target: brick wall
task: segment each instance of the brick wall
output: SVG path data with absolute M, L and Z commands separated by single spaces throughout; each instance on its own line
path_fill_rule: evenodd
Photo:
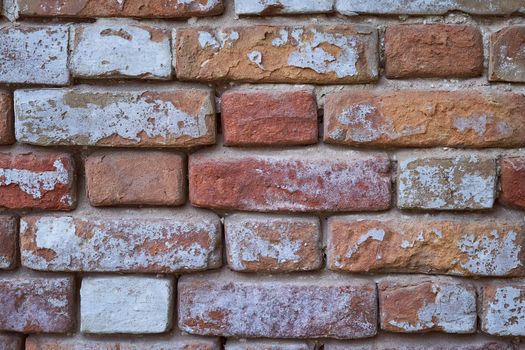
M 344 350 L 431 349 L 438 350 L 525 349 L 525 242 L 525 0 L 4 0 L 0 44 L 0 350 L 190 350 Z

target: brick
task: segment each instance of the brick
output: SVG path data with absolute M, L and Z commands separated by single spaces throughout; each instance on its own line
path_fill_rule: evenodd
M 55 275 L 46 277 L 4 276 L 0 277 L 0 304 L 2 308 L 0 315 L 0 330 L 27 333 L 64 333 L 72 331 L 75 324 L 74 308 L 75 300 L 74 277 L 60 277 Z
M 169 205 L 174 206 L 183 204 L 186 200 L 186 188 L 185 159 L 182 154 L 151 151 L 149 152 L 131 152 L 99 153 L 91 155 L 86 159 L 85 166 L 87 185 L 87 192 L 91 205 L 96 206 L 131 205 Z
M 161 333 L 168 331 L 171 327 L 173 308 L 173 277 L 167 277 L 161 278 L 132 276 L 107 277 L 88 277 L 83 279 L 80 292 L 81 308 L 81 332 L 102 334 L 123 333 L 138 334 Z
M 233 90 L 222 94 L 221 112 L 222 128 L 225 146 L 252 146 L 305 145 L 318 143 L 317 107 L 315 97 L 312 92 L 304 91 L 281 91 L 273 92 L 261 91 Z
M 137 22 L 113 20 L 101 20 L 93 24 L 77 25 L 72 29 L 70 70 L 74 77 L 95 79 L 100 78 L 125 78 L 148 79 L 170 79 L 172 71 L 172 60 L 170 38 L 170 32 L 159 28 Z
M 0 83 L 17 84 L 67 85 L 70 80 L 67 64 L 68 60 L 68 45 L 69 27 L 63 25 L 39 26 L 19 25 L 13 26 L 8 26 L 0 29 L 0 79 Z
M 303 0 L 299 2 L 292 0 L 235 0 L 235 13 L 238 15 L 255 15 L 262 16 L 299 14 L 322 13 L 328 13 L 333 12 L 334 6 L 334 0 Z
M 482 331 L 489 334 L 500 336 L 525 336 L 525 284 L 523 280 L 511 280 L 509 281 L 502 281 L 490 283 L 482 287 L 480 318 Z
M 287 277 L 267 277 L 243 275 L 225 272 L 221 274 L 191 275 L 181 277 L 178 284 L 179 326 L 181 330 L 192 334 L 243 337 L 297 338 L 301 337 L 316 338 L 320 337 L 353 338 L 369 337 L 375 335 L 377 330 L 377 319 L 376 288 L 375 283 L 360 280 L 318 275 Z
M 499 199 L 504 204 L 515 207 L 525 209 L 525 157 L 509 157 L 503 159 L 501 162 L 501 173 L 500 177 L 501 187 L 501 193 Z
M 386 77 L 391 78 L 418 78 L 441 77 L 473 77 L 480 76 L 483 72 L 483 43 L 480 30 L 474 26 L 438 24 L 431 25 L 400 25 L 387 28 L 385 35 L 385 45 Z
M 525 82 L 525 54 L 522 49 L 525 44 L 525 26 L 513 26 L 502 29 L 491 35 L 490 42 L 489 81 Z
M 378 80 L 378 46 L 377 29 L 362 25 L 316 26 L 259 26 L 224 28 L 220 29 L 200 28 L 187 28 L 178 30 L 176 34 L 176 70 L 178 79 L 182 80 L 268 82 L 329 84 L 338 83 L 363 83 Z
M 467 282 L 447 277 L 428 277 L 423 278 L 408 278 L 386 279 L 378 284 L 380 315 L 380 325 L 382 330 L 393 332 L 413 333 L 433 331 L 438 331 L 448 333 L 474 333 L 476 329 L 477 314 L 476 309 L 476 292 L 473 286 Z
M 85 337 L 69 337 L 43 336 L 31 336 L 26 339 L 26 350 L 74 350 L 78 349 L 101 350 L 112 350 L 116 349 L 123 350 L 186 350 L 190 349 L 209 350 L 221 350 L 219 339 L 187 336 L 159 336 L 154 339 L 132 339 L 134 340 L 120 338 L 106 337 L 103 339 L 96 339 Z
M 18 220 L 16 217 L 2 216 L 0 219 L 0 270 L 7 270 L 15 268 L 17 264 L 18 238 Z
M 214 144 L 216 135 L 214 98 L 210 89 L 196 89 L 168 88 L 147 90 L 134 88 L 121 90 L 109 88 L 96 88 L 81 87 L 66 89 L 16 90 L 15 95 L 15 112 L 17 141 L 44 146 L 57 145 L 105 146 L 112 147 L 187 147 Z
M 8 145 L 12 144 L 16 141 L 14 134 L 14 124 L 13 111 L 12 100 L 10 92 L 0 90 L 0 145 Z
M 322 268 L 323 256 L 321 249 L 321 236 L 319 219 L 311 217 L 291 217 L 272 215 L 235 214 L 225 218 L 225 237 L 229 267 L 235 271 L 252 272 L 266 271 L 271 272 L 306 271 Z
M 345 15 L 366 14 L 382 14 L 386 15 L 395 14 L 422 15 L 441 15 L 453 11 L 460 11 L 477 15 L 509 15 L 515 13 L 522 13 L 525 9 L 524 5 L 522 0 L 483 0 L 485 1 L 472 0 L 405 0 L 401 2 L 398 0 L 376 0 L 372 1 L 364 0 L 336 0 L 336 8 L 338 12 Z
M 22 350 L 23 348 L 23 340 L 21 336 L 20 335 L 12 334 L 0 334 L 0 348 L 4 350 Z
M 125 1 L 113 0 L 109 1 L 105 0 L 62 0 L 59 2 L 47 0 L 15 0 L 18 14 L 21 17 L 72 17 L 83 18 L 116 17 L 155 18 L 178 18 L 197 17 L 217 15 L 222 13 L 224 9 L 223 0 L 188 0 L 176 2 L 172 2 L 160 0 L 129 0 Z
M 277 340 L 235 340 L 229 339 L 224 346 L 225 350 L 314 350 L 315 346 L 313 342 L 301 340 L 285 340 L 281 339 Z
M 150 218 L 143 215 L 121 215 L 113 217 L 31 216 L 24 217 L 21 222 L 21 253 L 23 265 L 36 270 L 61 271 L 173 273 L 175 272 L 197 271 L 220 267 L 222 263 L 221 254 L 221 225 L 218 217 L 212 213 L 191 210 L 175 213 L 163 218 Z
M 5 152 L 0 154 L 0 206 L 12 209 L 28 209 L 33 208 L 49 210 L 72 210 L 76 205 L 76 183 L 73 158 L 68 153 L 40 152 Z
M 349 216 L 329 218 L 328 225 L 327 265 L 330 270 L 360 273 L 367 272 L 392 272 L 445 274 L 467 276 L 525 276 L 525 232 L 522 223 L 499 219 L 488 221 L 432 220 L 417 218 L 389 219 L 385 220 L 360 219 Z
M 383 210 L 390 207 L 391 188 L 389 172 L 389 161 L 385 154 L 370 155 L 354 152 L 342 151 L 323 148 L 304 148 L 299 150 L 272 152 L 254 152 L 233 151 L 222 149 L 218 151 L 194 154 L 189 159 L 190 202 L 195 206 L 212 208 L 270 212 L 281 211 L 291 212 Z
M 470 153 L 449 153 L 431 155 L 405 154 L 398 156 L 398 207 L 404 209 L 470 210 L 492 208 L 495 198 L 496 174 L 496 165 L 495 160 L 481 155 Z
M 414 91 L 404 90 L 381 92 L 341 92 L 328 95 L 325 100 L 324 121 L 324 139 L 325 143 L 355 146 L 404 147 L 437 147 L 441 146 L 454 147 L 520 147 L 525 145 L 525 116 L 521 112 L 525 107 L 525 98 L 522 94 L 506 93 L 489 93 L 465 91 Z

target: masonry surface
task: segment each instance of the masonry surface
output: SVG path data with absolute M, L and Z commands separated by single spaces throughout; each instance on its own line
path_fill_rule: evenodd
M 525 350 L 525 0 L 3 0 L 0 24 L 0 350 Z

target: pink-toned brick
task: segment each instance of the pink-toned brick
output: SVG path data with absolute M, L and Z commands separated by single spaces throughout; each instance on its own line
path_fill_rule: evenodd
M 18 237 L 18 219 L 14 217 L 6 217 L 0 217 L 0 270 L 7 269 L 11 269 L 15 267 L 17 263 Z
M 525 157 L 509 157 L 503 159 L 501 163 L 501 172 L 500 177 L 501 191 L 499 199 L 502 203 L 519 208 L 525 209 Z
M 10 93 L 6 91 L 0 91 L 0 145 L 7 145 L 11 144 L 15 142 L 14 128 L 13 107 L 12 102 L 12 98 Z
M 5 350 L 22 350 L 23 348 L 23 344 L 24 344 L 22 336 L 18 334 L 8 333 L 4 334 L 0 334 L 0 349 Z

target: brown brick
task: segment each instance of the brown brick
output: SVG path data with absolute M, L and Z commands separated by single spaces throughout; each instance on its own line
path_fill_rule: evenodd
M 500 201 L 507 205 L 525 209 L 525 157 L 511 157 L 507 158 L 504 158 L 501 163 L 501 176 L 500 174 L 501 188 Z
M 200 0 L 178 1 L 174 2 L 167 0 L 132 0 L 120 1 L 116 0 L 112 1 L 104 0 L 62 0 L 59 2 L 51 0 L 15 0 L 18 8 L 18 14 L 22 17 L 77 17 L 81 18 L 102 17 L 125 17 L 148 18 L 175 18 L 196 17 L 217 15 L 223 12 L 224 6 L 222 0 Z
M 437 147 L 441 146 L 456 147 L 520 147 L 525 145 L 525 116 L 522 112 L 525 108 L 525 98 L 522 94 L 506 93 L 490 93 L 463 91 L 406 91 L 370 92 L 341 92 L 328 95 L 325 102 L 324 139 L 326 143 L 357 146 L 400 147 Z
M 0 270 L 9 269 L 15 268 L 17 264 L 18 236 L 18 219 L 14 217 L 0 217 Z
M 170 205 L 174 206 L 183 204 L 186 199 L 186 192 L 185 163 L 184 156 L 180 154 L 151 151 L 149 152 L 130 152 L 100 153 L 89 156 L 86 161 L 85 166 L 87 185 L 87 193 L 91 204 L 95 206 L 130 205 Z
M 474 287 L 467 282 L 447 277 L 417 277 L 415 278 L 405 278 L 389 279 L 382 281 L 378 284 L 381 329 L 392 332 L 415 333 L 433 331 L 439 331 L 449 333 L 474 333 L 476 329 L 477 314 L 476 309 L 476 293 Z
M 358 280 L 318 275 L 304 276 L 265 277 L 234 274 L 226 271 L 221 274 L 214 274 L 183 276 L 179 281 L 178 287 L 179 293 L 179 326 L 183 331 L 195 334 L 243 337 L 295 338 L 300 337 L 316 338 L 321 337 L 332 337 L 349 339 L 375 336 L 377 329 L 376 283 Z
M 481 300 L 480 313 L 481 328 L 483 332 L 494 335 L 501 336 L 525 336 L 525 280 L 520 280 L 496 281 L 490 282 L 482 288 L 480 299 Z
M 481 75 L 483 71 L 483 46 L 481 33 L 478 28 L 472 26 L 440 24 L 430 25 L 400 25 L 387 28 L 385 35 L 385 45 L 386 77 L 391 78 L 417 78 L 440 77 L 473 77 Z
M 263 271 L 276 272 L 303 271 L 320 269 L 323 259 L 321 248 L 321 236 L 319 219 L 310 217 L 293 217 L 274 215 L 235 214 L 225 218 L 225 235 L 228 263 L 230 268 L 236 271 L 255 272 Z
M 21 256 L 23 265 L 36 270 L 53 271 L 127 272 L 166 273 L 203 270 L 220 267 L 222 263 L 221 248 L 221 231 L 220 220 L 215 214 L 198 210 L 189 210 L 170 214 L 165 217 L 142 217 L 139 212 L 109 217 L 35 216 L 24 217 L 21 221 Z
M 0 312 L 0 330 L 28 333 L 65 333 L 71 331 L 75 325 L 74 308 L 74 281 L 73 277 L 44 276 L 40 277 L 8 276 L 1 276 L 0 281 L 0 305 L 2 305 L 2 312 Z
M 525 26 L 514 26 L 504 28 L 491 35 L 490 44 L 489 80 L 494 81 L 525 82 L 525 54 L 523 50 L 525 43 Z
M 0 145 L 7 145 L 12 144 L 15 142 L 13 113 L 12 98 L 10 93 L 6 91 L 0 91 Z
M 233 209 L 249 211 L 265 211 L 269 212 L 282 211 L 294 212 L 381 210 L 390 208 L 391 187 L 390 174 L 390 163 L 385 154 L 371 155 L 335 150 L 321 147 L 286 151 L 256 153 L 244 151 L 219 150 L 212 153 L 208 152 L 191 155 L 189 161 L 190 200 L 194 206 L 222 209 Z
M 76 185 L 73 160 L 70 154 L 45 152 L 28 152 L 26 153 L 0 153 L 0 206 L 13 209 L 19 209 L 34 208 L 50 210 L 72 210 L 76 204 Z
M 347 217 L 330 217 L 328 224 L 327 263 L 330 270 L 362 273 L 367 272 L 392 272 L 445 274 L 469 276 L 525 276 L 525 229 L 520 222 L 498 220 L 492 221 L 459 221 L 415 219 L 408 218 L 383 220 L 359 219 L 349 216 Z
M 225 92 L 222 96 L 221 113 L 224 144 L 228 146 L 299 145 L 305 145 L 317 143 L 318 131 L 316 102 L 313 93 L 306 91 L 279 91 L 275 92 L 257 91 L 234 91 Z
M 22 350 L 23 348 L 23 344 L 24 342 L 22 336 L 18 334 L 12 334 L 14 333 L 9 334 L 5 333 L 7 334 L 0 334 L 0 349 L 5 350 Z
M 312 83 L 358 83 L 375 81 L 378 77 L 378 48 L 377 31 L 372 27 L 361 25 L 317 26 L 255 26 L 215 29 L 205 28 L 187 28 L 178 30 L 176 36 L 176 76 L 181 80 L 219 81 L 224 80 L 255 82 Z

